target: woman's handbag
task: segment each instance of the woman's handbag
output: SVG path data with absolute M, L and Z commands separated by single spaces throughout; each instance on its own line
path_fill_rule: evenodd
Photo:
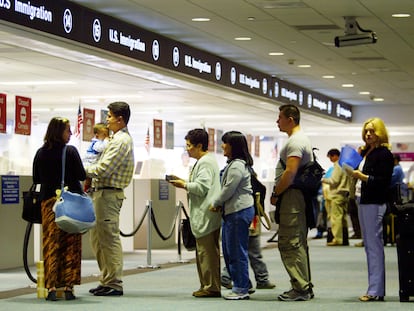
M 185 217 L 185 218 L 181 220 L 181 231 L 183 244 L 185 248 L 189 251 L 192 251 L 196 249 L 196 239 L 192 232 L 189 217 L 183 205 L 182 207 Z
M 60 193 L 54 206 L 53 209 L 55 213 L 55 221 L 58 227 L 62 230 L 69 233 L 84 233 L 95 226 L 96 220 L 92 199 L 88 195 L 69 192 L 64 187 L 65 164 L 66 152 L 66 145 L 63 150 L 62 159 L 62 183 Z
M 24 191 L 23 194 L 23 207 L 22 218 L 28 222 L 41 224 L 42 222 L 41 206 L 41 202 L 39 199 L 40 193 L 36 191 L 36 184 L 33 184 L 28 191 Z

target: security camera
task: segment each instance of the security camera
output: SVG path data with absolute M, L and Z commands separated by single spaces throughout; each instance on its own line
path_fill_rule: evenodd
M 362 28 L 356 20 L 355 16 L 345 16 L 345 35 L 341 36 L 334 37 L 334 42 L 336 47 L 352 46 L 359 45 L 369 44 L 373 44 L 377 42 L 377 36 L 375 32 L 371 30 L 367 30 Z M 362 32 L 358 34 L 358 30 Z
M 336 47 L 340 47 L 351 46 L 369 44 L 373 44 L 377 42 L 377 36 L 375 32 L 366 32 L 368 33 L 355 34 L 340 36 L 338 36 L 334 38 L 334 42 Z

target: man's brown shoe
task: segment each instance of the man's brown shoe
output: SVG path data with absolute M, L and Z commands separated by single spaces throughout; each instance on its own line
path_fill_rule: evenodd
M 325 245 L 330 246 L 343 246 L 343 245 L 342 243 L 338 243 L 338 242 L 334 240 L 330 242 L 326 242 L 328 243 Z
M 210 291 L 206 290 L 199 290 L 195 292 L 194 291 L 193 296 L 199 298 L 216 297 L 221 297 L 221 293 L 219 292 Z

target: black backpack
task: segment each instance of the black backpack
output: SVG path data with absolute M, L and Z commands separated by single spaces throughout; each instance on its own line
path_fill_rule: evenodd
M 323 176 L 325 172 L 321 165 L 317 162 L 314 150 L 318 150 L 317 148 L 313 148 L 312 151 L 313 157 L 313 161 L 310 161 L 303 166 L 299 168 L 297 172 L 291 188 L 300 189 L 303 193 L 306 204 L 306 219 L 308 228 L 315 228 L 316 226 L 315 210 L 318 210 L 318 204 L 317 197 L 322 183 L 321 181 Z M 286 169 L 286 164 L 280 159 L 283 168 Z
M 260 193 L 260 203 L 264 210 L 266 193 L 266 188 L 257 178 L 257 176 L 251 167 L 250 171 L 251 175 L 251 184 L 253 192 L 254 205 L 255 209 L 255 215 L 259 215 L 259 210 L 257 204 L 256 197 L 256 193 Z

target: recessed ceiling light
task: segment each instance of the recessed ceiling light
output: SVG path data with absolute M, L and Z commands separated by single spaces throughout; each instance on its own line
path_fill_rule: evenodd
M 372 99 L 374 100 L 373 101 L 377 102 L 381 102 L 384 101 L 384 98 L 376 97 Z
M 346 88 L 350 88 L 354 87 L 354 84 L 342 84 L 342 87 Z
M 333 79 L 336 77 L 333 75 L 325 75 L 323 76 L 322 77 L 322 78 L 327 79 Z
M 237 37 L 235 38 L 234 39 L 234 40 L 239 41 L 249 41 L 252 39 L 249 37 Z
M 368 91 L 362 91 L 358 93 L 361 95 L 368 95 L 371 93 Z
M 303 65 L 298 65 L 299 68 L 310 68 L 311 66 L 312 65 L 305 64 Z
M 210 18 L 199 17 L 197 18 L 192 18 L 192 21 L 195 22 L 206 22 L 210 21 Z
M 410 14 L 406 13 L 396 13 L 391 15 L 393 16 L 391 17 L 398 18 L 406 18 L 411 16 Z
M 282 52 L 269 52 L 268 55 L 273 56 L 282 56 L 285 54 Z
M 247 20 L 249 21 L 253 21 L 257 19 L 254 17 L 248 17 Z

